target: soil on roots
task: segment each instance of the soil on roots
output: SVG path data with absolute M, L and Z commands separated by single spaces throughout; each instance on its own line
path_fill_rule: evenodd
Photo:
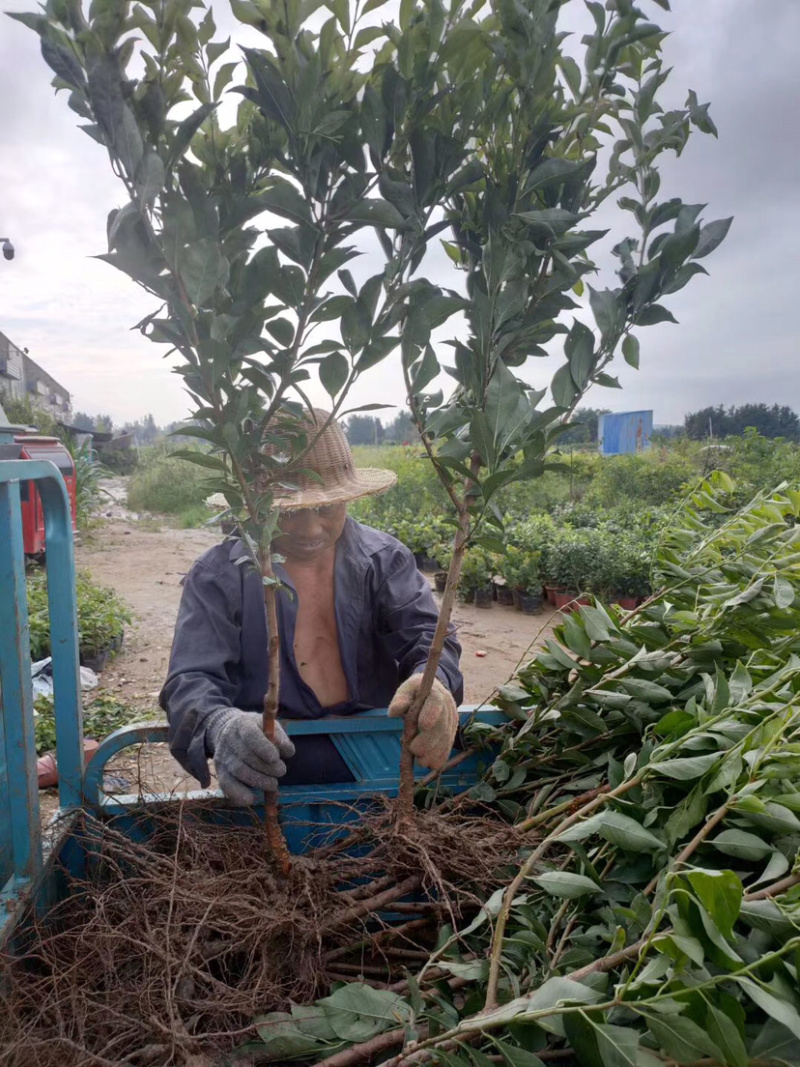
M 531 843 L 493 814 L 421 812 L 398 824 L 388 806 L 359 821 L 354 829 L 296 860 L 287 879 L 277 873 L 269 855 L 263 823 L 254 818 L 244 827 L 210 822 L 199 806 L 142 815 L 138 825 L 124 833 L 85 814 L 77 831 L 86 844 L 87 863 L 80 879 L 70 877 L 66 896 L 43 918 L 30 918 L 21 951 L 0 958 L 0 1063 L 15 1067 L 103 1067 L 113 1064 L 213 1067 L 234 1047 L 257 1038 L 254 1017 L 324 996 L 336 981 L 359 981 L 402 989 L 405 969 L 414 970 L 427 959 L 442 924 L 462 925 L 497 887 L 506 884 L 520 849 Z

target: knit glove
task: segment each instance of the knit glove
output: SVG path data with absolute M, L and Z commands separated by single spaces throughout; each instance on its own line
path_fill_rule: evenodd
M 214 762 L 219 785 L 226 797 L 238 805 L 253 805 L 256 800 L 254 789 L 269 793 L 277 792 L 279 778 L 287 772 L 284 760 L 295 755 L 295 747 L 279 723 L 275 722 L 275 742 L 270 741 L 263 733 L 261 713 L 248 712 L 233 708 L 227 708 L 213 715 L 206 732 Z
M 439 769 L 444 764 L 452 750 L 458 725 L 458 714 L 454 697 L 439 680 L 435 678 L 432 689 L 419 714 L 417 725 L 418 732 L 408 747 L 420 764 L 431 769 Z M 403 717 L 408 711 L 421 683 L 422 675 L 418 673 L 411 676 L 398 689 L 389 706 L 388 713 L 390 717 Z

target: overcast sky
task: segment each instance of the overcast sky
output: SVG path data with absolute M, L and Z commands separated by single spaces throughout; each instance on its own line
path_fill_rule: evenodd
M 642 0 L 670 35 L 664 47 L 666 63 L 674 67 L 670 90 L 674 103 L 682 104 L 687 88 L 695 89 L 701 102 L 709 101 L 720 138 L 694 135 L 681 160 L 664 164 L 661 198 L 678 195 L 688 203 L 707 203 L 705 219 L 736 216 L 727 241 L 704 262 L 712 277 L 698 277 L 669 303 L 680 324 L 643 328 L 641 371 L 617 367 L 624 391 L 595 389 L 586 402 L 619 411 L 653 407 L 657 424 L 681 422 L 685 413 L 713 403 L 777 402 L 800 408 L 800 377 L 796 370 L 800 216 L 800 0 L 673 0 L 671 15 Z M 5 18 L 0 24 L 0 236 L 9 236 L 17 249 L 14 261 L 0 260 L 0 330 L 72 392 L 73 410 L 110 414 L 117 424 L 152 413 L 160 425 L 186 416 L 188 409 L 179 380 L 163 357 L 164 346 L 154 345 L 129 329 L 154 307 L 151 298 L 126 277 L 91 256 L 105 251 L 105 219 L 110 208 L 122 206 L 124 192 L 111 173 L 104 150 L 80 131 L 63 93 L 56 97 L 34 33 Z M 403 391 L 398 372 L 385 364 L 367 377 L 356 398 L 396 404 Z M 529 376 L 542 384 L 553 375 L 555 359 L 537 362 Z M 225 2 L 214 3 L 218 24 L 233 27 Z M 609 270 L 594 282 L 602 288 L 616 283 Z M 11 2 L 10 7 L 33 10 L 34 4 Z M 607 237 L 608 249 L 621 234 Z

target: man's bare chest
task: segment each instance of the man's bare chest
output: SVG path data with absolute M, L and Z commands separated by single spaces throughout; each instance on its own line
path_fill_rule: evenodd
M 305 682 L 314 691 L 323 708 L 348 701 L 348 690 L 342 664 L 335 610 L 333 573 L 322 573 L 292 574 L 296 592 L 297 604 L 293 649 L 298 671 Z

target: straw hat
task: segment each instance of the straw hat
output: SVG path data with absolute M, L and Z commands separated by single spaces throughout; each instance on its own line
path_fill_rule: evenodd
M 273 504 L 276 509 L 287 511 L 315 508 L 359 499 L 366 496 L 379 494 L 391 488 L 398 480 L 394 471 L 376 468 L 355 468 L 352 453 L 345 434 L 338 422 L 334 418 L 316 440 L 302 461 L 303 468 L 317 473 L 321 481 L 300 473 L 287 475 L 287 482 L 298 487 L 294 489 L 278 486 L 273 493 Z M 296 430 L 305 434 L 310 443 L 330 418 L 330 412 L 314 408 L 296 423 Z M 220 506 L 227 506 L 221 494 L 215 494 L 206 501 L 213 507 L 220 496 Z M 276 446 L 268 443 L 263 450 L 267 454 L 276 454 Z

